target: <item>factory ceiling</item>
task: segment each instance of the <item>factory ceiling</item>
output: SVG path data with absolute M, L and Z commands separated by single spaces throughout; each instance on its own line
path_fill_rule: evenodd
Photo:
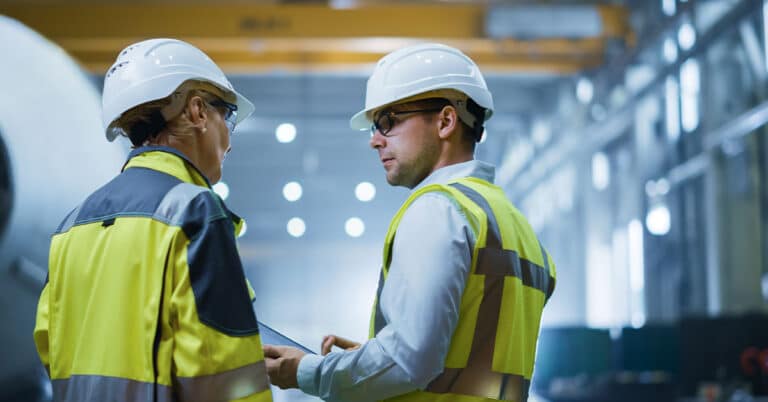
M 472 57 L 487 72 L 567 75 L 603 64 L 607 50 L 629 44 L 633 41 L 625 5 L 604 2 L 553 1 L 523 2 L 451 2 L 318 1 L 254 2 L 213 0 L 188 2 L 170 1 L 68 1 L 56 0 L 38 1 L 0 0 L 0 13 L 19 20 L 60 45 L 92 72 L 103 73 L 124 46 L 146 37 L 174 37 L 186 40 L 202 48 L 229 73 L 257 73 L 275 71 L 342 71 L 369 70 L 373 63 L 388 52 L 407 44 L 426 40 L 439 41 L 460 48 Z

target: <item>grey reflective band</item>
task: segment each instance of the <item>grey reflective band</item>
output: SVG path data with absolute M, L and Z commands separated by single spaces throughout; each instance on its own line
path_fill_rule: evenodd
M 156 384 L 149 382 L 142 382 L 123 378 L 92 375 L 74 375 L 66 379 L 52 379 L 53 400 L 60 402 L 103 401 L 120 402 L 144 402 L 153 400 L 153 390 Z M 174 400 L 170 386 L 157 384 L 157 397 L 156 402 L 170 402 Z
M 519 277 L 525 286 L 539 289 L 548 286 L 549 273 L 539 266 L 527 260 L 519 258 L 518 252 L 503 249 L 500 228 L 490 204 L 480 193 L 463 184 L 455 183 L 450 185 L 459 190 L 485 212 L 487 219 L 486 246 L 478 249 L 478 256 L 475 274 L 484 276 L 484 288 L 466 367 L 459 369 L 447 369 L 430 384 L 427 390 L 431 392 L 463 394 L 495 399 L 518 401 L 527 401 L 530 383 L 523 375 L 494 372 L 492 366 L 504 288 L 504 278 L 508 276 Z
M 539 242 L 540 247 L 544 263 L 544 269 L 546 273 L 547 277 L 547 288 L 545 291 L 546 299 L 548 300 L 552 294 L 554 290 L 555 284 L 554 278 L 551 278 L 550 275 L 549 256 L 541 242 Z
M 456 183 L 450 185 L 459 190 L 482 209 L 487 217 L 487 225 L 486 246 L 478 251 L 476 273 L 484 275 L 511 276 L 519 278 L 525 286 L 540 290 L 548 299 L 554 287 L 553 279 L 550 275 L 548 257 L 543 247 L 539 241 L 544 263 L 543 267 L 519 256 L 518 252 L 503 249 L 501 239 L 499 227 L 492 209 L 487 201 L 481 194 L 465 185 Z
M 211 375 L 195 377 L 177 377 L 177 382 L 180 399 L 186 402 L 203 402 L 225 400 L 236 400 L 268 390 L 269 386 L 265 363 L 263 360 L 256 363 L 225 372 Z
M 544 293 L 547 298 L 551 295 L 553 280 L 549 274 L 549 270 L 525 259 L 519 257 L 516 251 L 482 248 L 478 252 L 478 257 L 476 271 L 477 274 L 492 276 L 512 276 L 521 279 L 524 286 L 536 289 Z
M 530 381 L 519 375 L 500 373 L 487 370 L 474 370 L 454 368 L 447 368 L 427 386 L 426 391 L 439 394 L 449 393 L 475 396 L 497 400 L 514 401 L 526 401 L 529 393 Z
M 544 267 L 522 258 L 517 251 L 503 249 L 501 230 L 489 202 L 478 192 L 463 184 L 453 182 L 449 185 L 457 189 L 485 212 L 487 220 L 486 243 L 484 247 L 478 247 L 478 258 L 474 274 L 484 276 L 484 289 L 478 310 L 476 323 L 466 367 L 462 368 L 447 368 L 429 384 L 425 391 L 438 394 L 453 394 L 508 401 L 527 401 L 531 381 L 520 374 L 512 374 L 493 371 L 492 365 L 504 289 L 504 279 L 510 276 L 519 278 L 524 286 L 542 291 L 548 299 L 555 280 L 550 277 L 548 257 L 540 242 Z M 388 267 L 383 267 L 379 283 L 374 320 L 374 328 L 377 333 L 385 324 L 378 301 L 381 295 L 384 279 L 384 270 Z
M 199 194 L 208 190 L 206 188 L 189 183 L 183 182 L 178 184 L 168 191 L 154 212 L 153 218 L 154 218 L 175 226 L 180 224 L 183 215 L 190 202 Z
M 483 209 L 487 217 L 488 223 L 488 230 L 486 240 L 486 247 L 494 249 L 502 249 L 501 237 L 498 225 L 492 209 L 487 200 L 479 193 L 465 185 L 457 183 L 454 183 L 450 185 L 458 190 Z

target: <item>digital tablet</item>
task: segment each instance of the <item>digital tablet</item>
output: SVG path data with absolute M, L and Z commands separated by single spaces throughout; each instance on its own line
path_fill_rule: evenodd
M 297 348 L 306 353 L 315 354 L 317 353 L 282 334 L 260 321 L 258 321 L 259 330 L 262 344 L 266 344 L 282 346 L 289 346 Z

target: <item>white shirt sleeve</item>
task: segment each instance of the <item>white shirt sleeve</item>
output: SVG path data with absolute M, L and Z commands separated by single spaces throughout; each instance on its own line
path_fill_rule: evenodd
M 475 238 L 466 220 L 453 200 L 440 193 L 426 193 L 413 202 L 404 215 L 395 235 L 389 272 L 379 301 L 382 312 L 388 324 L 372 339 L 355 351 L 333 352 L 326 356 L 307 355 L 300 362 L 297 378 L 302 391 L 329 401 L 375 401 L 425 388 L 442 370 L 454 330 L 457 324 L 460 304 L 471 264 L 471 251 Z

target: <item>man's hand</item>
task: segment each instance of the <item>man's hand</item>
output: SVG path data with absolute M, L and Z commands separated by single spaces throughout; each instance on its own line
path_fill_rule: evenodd
M 345 350 L 354 350 L 360 348 L 361 344 L 335 335 L 325 335 L 323 339 L 321 346 L 321 355 L 327 355 L 331 350 L 332 346 L 336 346 Z
M 267 345 L 263 345 L 263 349 L 265 354 L 265 361 L 270 382 L 281 389 L 298 388 L 297 377 L 297 372 L 299 363 L 302 357 L 306 354 L 300 350 L 292 347 Z

